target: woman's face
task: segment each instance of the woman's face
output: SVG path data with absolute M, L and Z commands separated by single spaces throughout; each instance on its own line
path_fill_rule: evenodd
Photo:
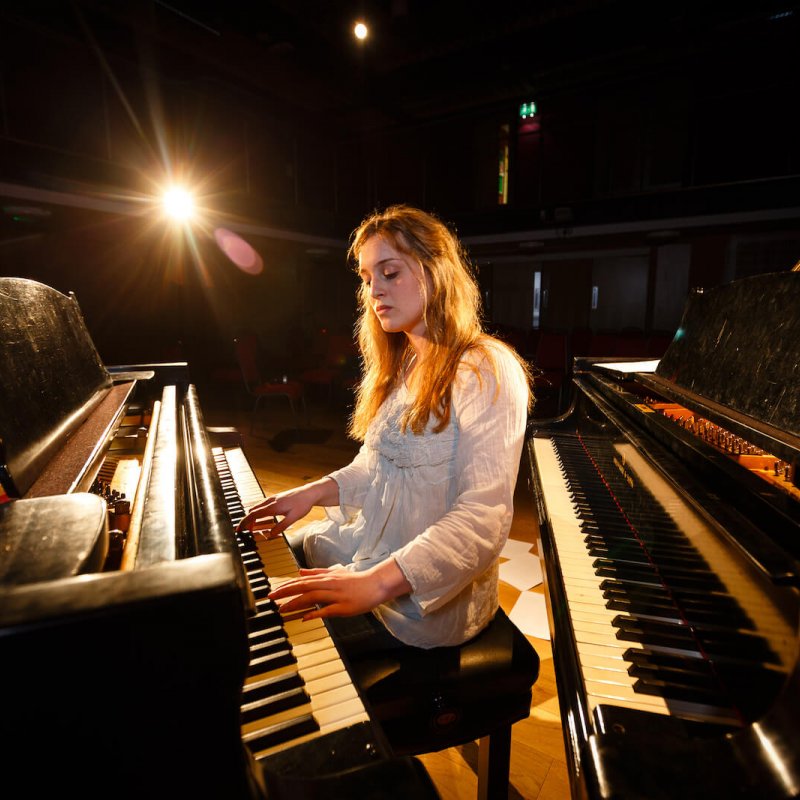
M 403 332 L 412 337 L 423 337 L 426 331 L 423 285 L 430 292 L 429 281 L 422 282 L 422 266 L 409 255 L 398 250 L 380 236 L 374 235 L 364 243 L 359 256 L 359 275 L 367 290 L 370 304 L 385 332 Z

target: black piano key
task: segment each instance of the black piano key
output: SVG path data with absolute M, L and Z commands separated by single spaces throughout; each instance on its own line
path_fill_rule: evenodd
M 656 587 L 663 587 L 664 583 L 662 579 L 655 570 L 617 568 L 613 565 L 601 565 L 594 569 L 596 575 L 600 577 L 610 577 L 623 581 L 627 584 L 633 584 Z
M 618 538 L 596 534 L 589 534 L 584 537 L 584 543 L 587 548 L 607 549 L 612 552 L 628 550 L 645 551 L 656 560 L 661 557 L 684 558 L 694 558 L 701 562 L 707 563 L 699 555 L 695 549 L 678 543 L 667 542 L 638 537 L 634 539 L 630 537 Z
M 663 679 L 689 684 L 694 683 L 713 682 L 722 687 L 729 696 L 737 698 L 737 704 L 746 711 L 750 699 L 755 704 L 763 693 L 775 697 L 787 677 L 782 671 L 769 668 L 758 660 L 748 660 L 743 655 L 739 660 L 722 659 L 711 662 L 705 658 L 689 657 L 646 649 L 632 648 L 624 652 L 623 657 L 629 664 L 629 673 L 632 669 L 649 671 Z
M 277 675 L 259 679 L 245 684 L 242 690 L 242 703 L 253 702 L 264 697 L 268 697 L 273 693 L 299 687 L 303 687 L 305 683 L 298 670 L 294 670 Z
M 247 671 L 248 676 L 257 675 L 280 667 L 289 666 L 297 663 L 295 657 L 291 651 L 282 650 L 262 657 L 255 658 L 251 656 Z
M 667 668 L 679 670 L 693 671 L 702 674 L 713 675 L 713 669 L 710 663 L 702 658 L 653 650 L 646 648 L 629 648 L 623 652 L 623 658 L 627 663 L 658 668 Z
M 709 593 L 698 593 L 688 594 L 684 592 L 679 596 L 672 592 L 670 588 L 662 584 L 651 584 L 635 583 L 629 580 L 605 579 L 601 583 L 600 587 L 604 598 L 608 600 L 618 600 L 671 605 L 682 609 L 689 605 L 693 607 L 708 608 L 718 608 L 715 604 L 709 603 L 708 598 L 713 596 Z M 719 608 L 725 608 L 723 603 Z
M 599 587 L 605 596 L 615 593 L 626 595 L 634 594 L 639 597 L 672 598 L 669 590 L 661 584 L 653 586 L 642 586 L 618 579 L 612 578 L 607 578 L 600 583 Z
M 742 610 L 734 598 L 723 594 L 661 586 L 648 586 L 616 580 L 606 579 L 599 585 L 605 599 L 628 599 L 632 601 L 664 603 L 671 603 L 684 611 L 686 616 L 696 613 L 721 614 L 729 616 L 731 623 L 742 628 L 752 627 L 752 622 Z
M 288 709 L 304 705 L 310 701 L 308 694 L 302 687 L 298 687 L 279 691 L 251 702 L 244 703 L 241 708 L 241 720 L 244 725 Z
M 672 556 L 640 547 L 626 547 L 625 548 L 589 546 L 586 553 L 591 557 L 605 559 L 610 561 L 634 564 L 654 564 L 659 567 L 676 568 L 708 572 L 707 564 L 704 560 L 694 556 Z
M 658 569 L 644 565 L 628 565 L 621 563 L 617 564 L 606 559 L 597 559 L 592 565 L 597 575 L 603 577 L 612 577 L 650 585 L 667 585 L 680 588 L 689 587 L 706 591 L 718 591 L 725 588 L 717 575 L 710 572 L 695 572 L 691 570 L 681 570 L 669 568 Z
M 678 620 L 682 619 L 691 624 L 709 626 L 729 627 L 732 622 L 731 617 L 722 610 L 714 610 L 680 607 L 670 602 L 641 601 L 625 597 L 615 596 L 605 602 L 605 606 L 610 609 L 624 612 L 633 616 L 650 616 Z
M 631 664 L 628 668 L 628 675 L 650 681 L 661 681 L 672 684 L 699 687 L 709 690 L 718 691 L 719 687 L 719 682 L 716 676 L 710 669 L 704 670 L 651 666 L 644 666 L 640 664 Z
M 272 600 L 267 599 L 263 599 L 256 602 L 256 608 L 258 613 L 264 613 L 270 611 L 270 612 L 279 613 L 279 608 L 277 604 Z
M 274 641 L 285 637 L 285 629 L 281 626 L 273 626 L 251 631 L 248 634 L 248 638 L 250 642 L 255 642 Z
M 261 639 L 250 645 L 250 650 L 251 656 L 260 657 L 275 653 L 287 652 L 291 652 L 292 648 L 285 634 L 277 637 Z
M 247 621 L 249 631 L 255 631 L 266 628 L 275 627 L 281 627 L 283 623 L 283 619 L 280 613 L 277 609 L 269 609 L 249 617 Z
M 293 719 L 288 720 L 267 727 L 263 729 L 245 734 L 242 738 L 252 751 L 256 752 L 270 748 L 299 737 L 319 731 L 319 726 L 312 714 L 305 714 Z
M 271 591 L 269 585 L 259 587 L 251 587 L 251 591 L 254 598 L 257 600 L 263 599 L 268 597 Z
M 616 630 L 616 638 L 622 641 L 632 641 L 641 643 L 651 647 L 660 647 L 671 648 L 689 652 L 698 652 L 700 649 L 690 629 L 685 626 L 641 619 L 630 619 L 620 616 L 616 616 L 612 623 Z
M 653 555 L 677 558 L 693 558 L 701 561 L 705 561 L 695 548 L 688 545 L 685 541 L 669 540 L 665 538 L 661 538 L 642 536 L 619 536 L 611 534 L 596 533 L 584 535 L 584 544 L 589 548 L 606 549 L 616 551 L 632 550 L 637 551 L 643 550 Z
M 718 691 L 701 687 L 696 687 L 647 679 L 640 679 L 634 682 L 633 688 L 636 693 L 662 697 L 666 700 L 684 701 L 721 708 L 730 708 L 730 703 L 724 695 Z
M 632 616 L 653 617 L 677 621 L 683 618 L 680 610 L 672 604 L 663 603 L 665 604 L 632 602 L 628 600 L 614 599 L 606 601 L 605 607 L 611 610 L 619 611 Z

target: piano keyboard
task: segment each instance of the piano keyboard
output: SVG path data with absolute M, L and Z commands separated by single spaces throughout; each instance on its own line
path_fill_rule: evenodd
M 741 725 L 747 713 L 740 700 L 753 680 L 781 684 L 788 654 L 781 651 L 791 638 L 789 628 L 734 562 L 720 570 L 716 552 L 714 572 L 705 559 L 717 538 L 706 524 L 630 445 L 570 436 L 533 439 L 534 452 L 562 579 L 589 708 L 604 704 L 734 726 Z M 758 631 L 751 620 L 759 619 Z
M 370 719 L 324 622 L 319 619 L 303 622 L 301 610 L 284 615 L 267 596 L 273 587 L 298 574 L 297 564 L 286 539 L 260 540 L 246 533 L 237 537 L 250 585 L 256 600 L 256 613 L 249 621 L 250 663 L 243 691 L 241 713 L 243 738 L 257 759 L 263 759 L 283 750 Z M 234 528 L 242 520 L 246 510 L 265 496 L 242 448 L 217 448 L 213 452 Z

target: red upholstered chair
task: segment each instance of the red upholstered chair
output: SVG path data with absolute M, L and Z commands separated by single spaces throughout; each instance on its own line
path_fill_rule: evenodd
M 326 389 L 328 400 L 332 400 L 334 389 L 353 389 L 358 379 L 358 350 L 352 335 L 348 334 L 331 334 L 326 331 L 321 333 L 318 345 L 319 363 L 300 372 L 297 377 L 299 381 L 306 385 L 316 385 Z
M 254 434 L 257 415 L 260 406 L 265 399 L 273 397 L 287 398 L 297 429 L 297 417 L 295 402 L 301 401 L 307 425 L 308 417 L 305 401 L 303 384 L 295 380 L 266 380 L 262 378 L 259 363 L 258 341 L 255 334 L 246 334 L 235 340 L 235 348 L 236 356 L 248 394 L 255 399 L 251 420 L 250 433 Z

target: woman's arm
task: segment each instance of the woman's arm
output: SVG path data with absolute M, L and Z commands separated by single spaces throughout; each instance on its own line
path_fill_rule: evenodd
M 361 491 L 365 492 L 369 484 L 368 451 L 363 445 L 350 464 L 316 481 L 268 497 L 251 508 L 239 524 L 237 530 L 247 529 L 262 532 L 270 538 L 274 538 L 303 517 L 315 506 L 331 507 L 346 502 L 340 489 L 340 482 L 346 482 L 350 493 Z M 278 516 L 282 517 L 281 521 L 276 520 Z

